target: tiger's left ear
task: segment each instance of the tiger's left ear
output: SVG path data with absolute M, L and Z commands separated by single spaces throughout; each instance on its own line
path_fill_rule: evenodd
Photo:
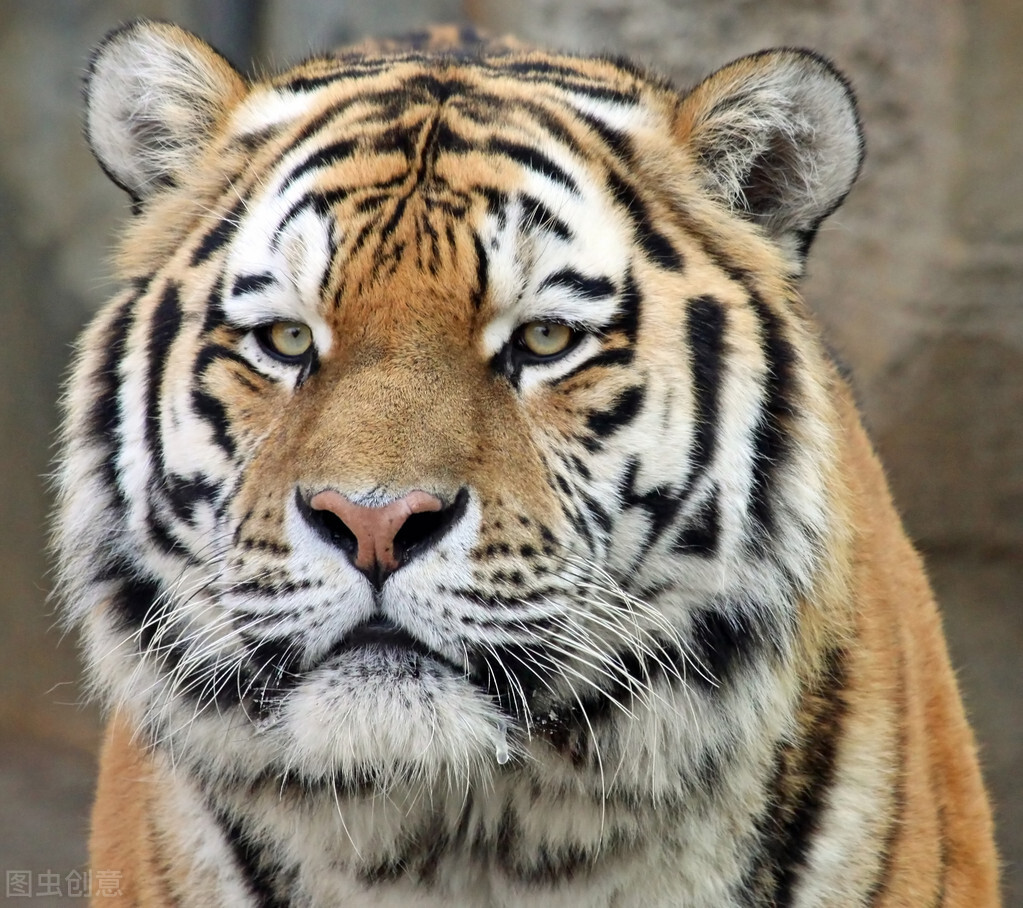
M 801 266 L 820 223 L 841 204 L 859 173 L 864 153 L 863 134 L 850 86 L 828 61 L 807 51 L 774 50 L 739 59 L 710 76 L 681 100 L 675 124 L 677 138 L 693 152 L 709 192 L 737 214 L 760 225 Z
M 86 79 L 86 134 L 94 154 L 111 179 L 129 193 L 137 207 L 161 189 L 173 185 L 187 172 L 211 139 L 220 121 L 246 90 L 245 80 L 227 61 L 202 40 L 174 25 L 138 19 L 110 33 L 95 51 Z

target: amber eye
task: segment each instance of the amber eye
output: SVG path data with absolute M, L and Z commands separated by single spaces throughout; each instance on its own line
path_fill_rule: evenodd
M 532 321 L 520 327 L 516 333 L 515 342 L 521 349 L 536 357 L 545 358 L 554 357 L 568 350 L 576 339 L 577 332 L 569 326 L 563 323 L 548 321 Z
M 302 323 L 287 321 L 278 321 L 265 326 L 259 330 L 258 337 L 262 345 L 270 355 L 287 362 L 296 362 L 301 360 L 311 351 L 313 340 L 310 328 Z

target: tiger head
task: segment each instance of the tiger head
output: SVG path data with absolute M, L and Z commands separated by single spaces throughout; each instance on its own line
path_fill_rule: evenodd
M 826 604 L 843 579 L 823 553 L 843 544 L 830 374 L 795 290 L 816 227 L 843 200 L 861 165 L 861 133 L 848 87 L 826 62 L 800 51 L 769 52 L 736 61 L 687 93 L 622 62 L 553 55 L 502 44 L 374 49 L 314 59 L 272 78 L 248 81 L 202 41 L 173 26 L 139 22 L 113 33 L 95 54 L 87 82 L 87 135 L 102 166 L 135 203 L 118 262 L 125 290 L 105 307 L 84 338 L 69 391 L 56 540 L 68 619 L 83 629 L 90 676 L 107 704 L 126 713 L 150 742 L 209 775 L 251 779 L 273 773 L 362 784 L 398 777 L 461 779 L 500 772 L 502 762 L 595 778 L 599 768 L 619 764 L 619 784 L 657 785 L 785 724 L 799 654 L 829 628 Z

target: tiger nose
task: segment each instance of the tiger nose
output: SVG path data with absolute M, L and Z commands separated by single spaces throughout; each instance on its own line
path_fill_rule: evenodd
M 367 577 L 376 589 L 380 589 L 387 578 L 414 555 L 431 547 L 439 541 L 453 525 L 460 511 L 461 492 L 452 506 L 446 506 L 440 498 L 421 490 L 415 490 L 394 501 L 379 507 L 360 505 L 334 490 L 324 490 L 309 499 L 308 510 L 303 509 L 305 516 L 321 534 L 347 554 L 353 565 Z

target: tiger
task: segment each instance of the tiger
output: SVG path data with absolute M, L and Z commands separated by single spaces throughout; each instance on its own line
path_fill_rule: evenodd
M 280 73 L 246 77 L 203 40 L 171 24 L 139 20 L 112 31 L 95 52 L 85 81 L 86 137 L 101 167 L 132 201 L 115 268 L 120 288 L 83 333 L 65 395 L 54 536 L 63 619 L 81 638 L 90 692 L 107 711 L 89 850 L 92 870 L 116 874 L 120 904 L 151 906 L 688 906 L 994 906 L 1000 899 L 991 813 L 927 575 L 903 528 L 846 378 L 799 291 L 817 228 L 846 198 L 863 165 L 864 134 L 849 81 L 813 51 L 777 48 L 735 60 L 686 91 L 624 59 L 550 52 L 456 26 L 313 57 Z

